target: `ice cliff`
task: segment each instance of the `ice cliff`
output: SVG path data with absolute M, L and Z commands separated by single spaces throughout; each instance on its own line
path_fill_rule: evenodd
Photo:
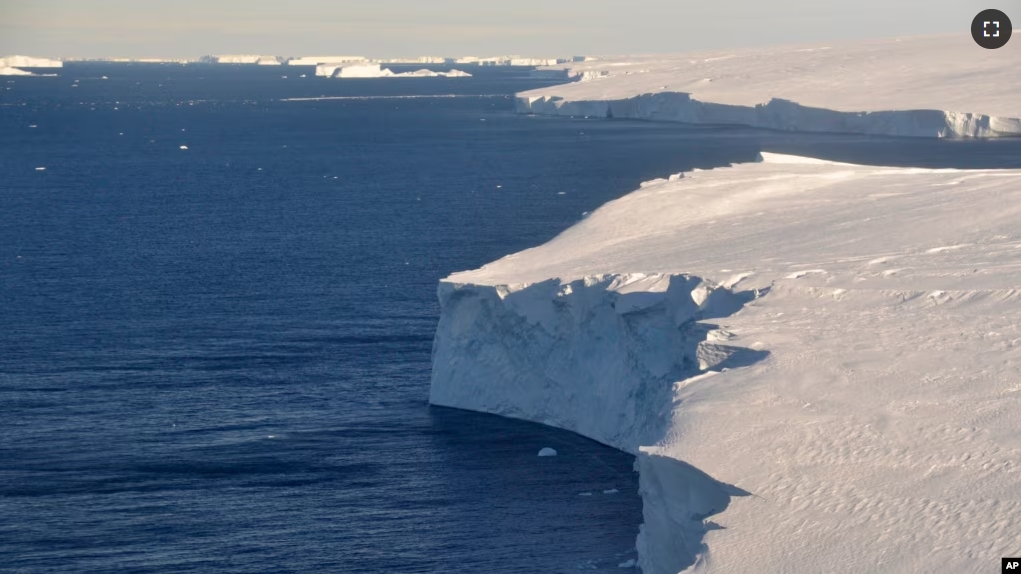
M 986 50 L 976 45 L 967 34 L 815 46 L 736 50 L 663 56 L 620 57 L 566 64 L 570 75 L 586 81 L 524 92 L 516 100 L 517 111 L 524 113 L 640 119 L 705 124 L 733 124 L 781 130 L 854 133 L 926 137 L 989 137 L 1021 135 L 1021 63 L 1014 49 Z
M 636 455 L 645 520 L 637 540 L 639 564 L 646 574 L 692 572 L 984 572 L 1017 550 L 1016 526 L 1021 520 L 1021 286 L 1021 170 L 906 169 L 860 166 L 763 153 L 764 161 L 656 180 L 598 210 L 547 244 L 502 258 L 480 269 L 452 274 L 438 288 L 442 316 L 435 336 L 431 403 L 488 412 L 568 429 Z

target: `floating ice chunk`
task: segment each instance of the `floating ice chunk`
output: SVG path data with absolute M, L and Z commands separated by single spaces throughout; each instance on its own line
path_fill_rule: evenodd
M 626 561 L 619 564 L 618 565 L 619 568 L 633 568 L 635 567 L 637 563 L 635 559 L 630 559 Z
M 180 148 L 182 150 L 187 150 L 189 149 L 188 146 L 184 145 L 181 145 Z
M 591 496 L 594 494 L 591 492 L 583 492 L 579 493 L 579 496 Z
M 554 449 L 549 447 L 544 447 L 538 452 L 538 456 L 543 457 L 550 457 L 557 456 L 558 452 Z
M 605 490 L 603 490 L 603 493 L 606 494 L 614 494 L 619 493 L 619 490 L 615 488 L 611 489 Z
M 36 167 L 35 170 L 38 171 L 45 171 L 46 169 L 46 167 Z

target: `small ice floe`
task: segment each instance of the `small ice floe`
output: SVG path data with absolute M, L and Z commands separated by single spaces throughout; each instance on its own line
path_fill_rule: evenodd
M 496 185 L 496 188 L 502 188 L 502 185 Z
M 263 168 L 259 167 L 261 168 L 257 168 L 258 171 L 263 171 Z
M 562 192 L 558 192 L 558 195 L 566 195 L 566 192 L 560 191 Z
M 557 456 L 558 452 L 554 449 L 549 447 L 544 447 L 538 452 L 538 456 L 543 457 L 550 457 Z
M 187 150 L 189 149 L 188 146 L 184 145 L 182 145 L 178 148 L 182 150 Z
M 33 124 L 28 126 L 30 128 L 37 128 L 37 125 Z
M 630 559 L 626 561 L 618 564 L 619 569 L 620 568 L 634 568 L 636 565 L 636 560 L 634 559 Z
M 269 439 L 273 439 L 276 438 L 275 435 L 267 435 L 268 440 Z
M 591 492 L 583 492 L 579 493 L 579 496 L 591 496 L 594 494 Z
M 613 489 L 603 490 L 603 494 L 608 494 L 606 495 L 615 494 L 619 492 L 619 490 L 615 488 L 614 488 Z
M 299 77 L 304 78 L 306 77 L 306 74 L 303 74 Z
M 119 135 L 122 136 L 125 134 L 122 132 L 120 132 Z
M 283 79 L 287 79 L 289 77 L 285 75 L 284 75 L 280 77 Z
M 45 171 L 46 169 L 46 167 L 36 167 L 35 170 L 38 171 Z
M 102 76 L 101 79 L 103 80 L 107 80 L 110 79 L 106 76 Z

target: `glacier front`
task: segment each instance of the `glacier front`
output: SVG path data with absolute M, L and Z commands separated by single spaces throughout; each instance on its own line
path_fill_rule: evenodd
M 988 137 L 1021 135 L 1021 57 L 1009 46 L 999 50 L 984 50 L 965 33 L 948 36 L 915 37 L 854 43 L 745 49 L 675 55 L 621 56 L 557 66 L 584 81 L 519 93 L 515 104 L 520 113 L 641 119 L 704 124 L 728 124 L 784 130 L 928 137 Z
M 874 167 L 763 153 L 763 161 L 656 180 L 602 207 L 546 244 L 443 279 L 438 290 L 442 313 L 434 345 L 431 403 L 494 413 L 564 428 L 636 455 L 645 518 L 637 540 L 639 565 L 646 574 L 692 572 L 988 572 L 1005 556 L 1017 555 L 1021 502 L 1021 170 L 975 170 Z

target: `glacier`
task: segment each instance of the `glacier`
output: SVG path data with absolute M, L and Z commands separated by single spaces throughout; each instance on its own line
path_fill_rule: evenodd
M 523 92 L 515 100 L 519 113 L 640 119 L 705 124 L 729 124 L 790 131 L 854 133 L 919 137 L 992 137 L 1021 135 L 1021 61 L 1012 49 L 986 50 L 976 45 L 967 34 L 957 34 L 822 45 L 747 49 L 673 55 L 622 56 L 566 64 L 567 75 L 584 81 Z
M 547 243 L 446 278 L 438 286 L 441 315 L 434 343 L 430 403 L 529 420 L 573 431 L 635 455 L 644 517 L 636 542 L 642 572 L 985 572 L 1016 551 L 1021 514 L 1021 170 L 922 169 L 867 166 L 764 153 L 761 161 L 658 179 L 600 208 Z

